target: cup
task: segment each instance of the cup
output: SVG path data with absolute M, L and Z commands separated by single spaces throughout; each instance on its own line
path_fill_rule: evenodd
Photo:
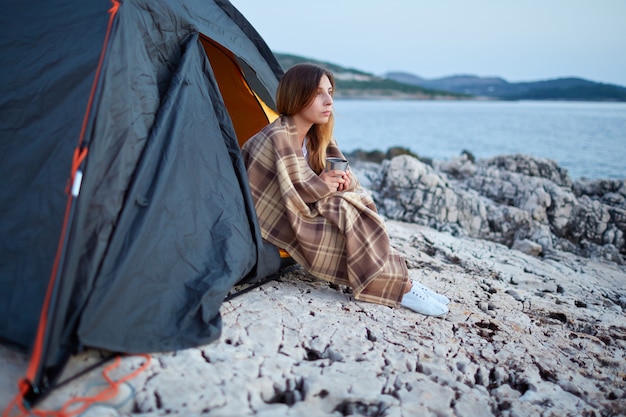
M 325 171 L 335 170 L 339 170 L 346 171 L 348 167 L 349 162 L 345 159 L 333 157 L 330 157 L 326 159 Z

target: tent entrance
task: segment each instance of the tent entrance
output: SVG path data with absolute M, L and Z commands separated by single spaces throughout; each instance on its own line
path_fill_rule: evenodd
M 238 141 L 240 147 L 263 127 L 277 118 L 278 114 L 267 105 L 266 101 L 273 103 L 273 97 L 259 97 L 249 85 L 258 82 L 252 70 L 245 71 L 248 67 L 246 63 L 238 59 L 231 51 L 204 35 L 200 34 L 200 39 L 213 70 L 222 97 L 233 124 Z

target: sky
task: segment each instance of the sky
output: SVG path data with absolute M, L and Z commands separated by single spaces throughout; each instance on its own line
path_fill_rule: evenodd
M 452 75 L 500 76 L 510 82 L 533 81 L 572 76 L 600 82 L 626 86 L 626 0 L 327 0 L 231 0 L 232 4 L 248 19 L 274 52 L 289 53 L 381 75 L 390 71 L 402 71 L 426 78 L 437 78 Z

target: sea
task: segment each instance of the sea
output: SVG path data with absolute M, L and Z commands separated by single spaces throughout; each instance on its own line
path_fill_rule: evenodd
M 335 99 L 335 137 L 343 153 L 359 149 L 367 151 L 376 150 L 384 151 L 395 146 L 406 148 L 424 159 L 445 160 L 461 155 L 462 151 L 469 151 L 477 160 L 500 155 L 522 154 L 555 161 L 560 167 L 565 168 L 572 179 L 626 179 L 626 103 L 604 102 L 534 101 L 443 101 L 339 99 Z

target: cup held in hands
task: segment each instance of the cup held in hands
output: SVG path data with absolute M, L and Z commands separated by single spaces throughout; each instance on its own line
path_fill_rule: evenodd
M 346 171 L 348 167 L 348 161 L 345 159 L 333 157 L 331 157 L 326 159 L 325 171 L 335 170 L 339 170 Z

